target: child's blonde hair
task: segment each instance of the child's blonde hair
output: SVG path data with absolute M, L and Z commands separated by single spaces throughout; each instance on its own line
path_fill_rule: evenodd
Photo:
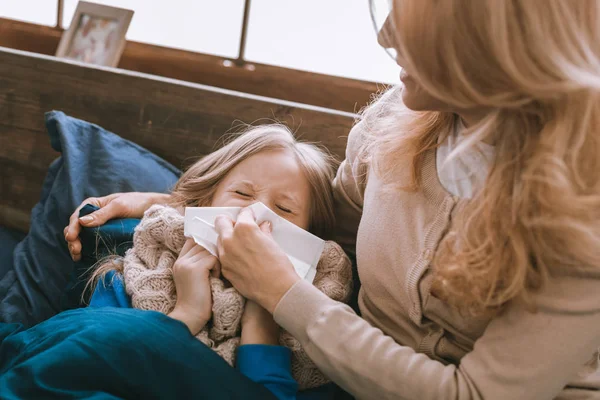
M 291 131 L 283 124 L 267 124 L 253 127 L 249 126 L 242 132 L 230 135 L 224 146 L 200 159 L 186 170 L 172 189 L 172 200 L 169 205 L 175 207 L 197 206 L 202 207 L 210 206 L 217 187 L 233 168 L 250 157 L 265 151 L 288 150 L 294 155 L 310 186 L 309 228 L 310 232 L 325 239 L 332 237 L 335 223 L 332 184 L 336 161 L 327 151 L 316 145 L 297 141 Z M 123 273 L 122 257 L 111 257 L 99 262 L 99 266 L 93 271 L 84 291 L 93 290 L 101 278 L 108 272 L 112 270 Z
M 181 177 L 172 191 L 173 205 L 178 206 L 210 206 L 216 187 L 227 174 L 240 163 L 252 156 L 265 151 L 280 150 L 288 150 L 293 153 L 309 184 L 311 192 L 309 231 L 318 236 L 325 238 L 331 237 L 335 222 L 333 205 L 332 184 L 334 173 L 334 160 L 326 151 L 312 144 L 298 142 L 286 126 L 279 124 L 268 124 L 249 128 L 240 134 L 232 135 L 228 144 L 216 151 L 204 157 L 191 166 Z

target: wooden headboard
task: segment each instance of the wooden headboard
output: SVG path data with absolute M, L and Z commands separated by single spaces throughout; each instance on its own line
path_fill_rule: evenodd
M 49 165 L 59 154 L 52 150 L 44 125 L 44 112 L 58 109 L 69 115 L 98 124 L 146 148 L 182 169 L 190 160 L 213 150 L 218 139 L 238 122 L 259 124 L 277 121 L 286 123 L 304 140 L 321 143 L 339 158 L 343 158 L 347 135 L 354 123 L 354 114 L 252 95 L 117 69 L 98 67 L 0 47 L 0 225 L 27 231 L 30 211 L 39 198 L 42 183 Z

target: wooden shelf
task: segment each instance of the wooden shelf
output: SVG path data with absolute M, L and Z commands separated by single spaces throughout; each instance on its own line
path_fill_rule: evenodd
M 373 94 L 386 87 L 382 84 L 313 73 L 262 64 L 252 64 L 252 69 L 230 63 L 225 58 L 136 42 L 128 41 L 119 64 L 119 68 L 146 73 L 243 92 L 350 112 L 357 112 L 370 101 Z M 48 55 L 54 55 L 62 34 L 62 29 L 0 18 L 0 46 Z
M 44 112 L 61 109 L 68 115 L 98 124 L 115 133 L 144 147 L 180 168 L 184 168 L 199 157 L 212 151 L 222 136 L 238 123 L 268 123 L 276 120 L 287 124 L 303 140 L 320 143 L 339 159 L 344 157 L 347 136 L 353 125 L 356 115 L 346 112 L 306 105 L 125 70 L 100 67 L 63 59 L 5 48 L 0 50 L 0 194 L 0 225 L 26 231 L 31 208 L 38 202 L 48 166 L 59 154 L 51 148 L 43 121 Z

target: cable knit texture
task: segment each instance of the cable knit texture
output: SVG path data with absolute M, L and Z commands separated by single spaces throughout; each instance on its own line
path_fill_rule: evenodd
M 127 293 L 131 296 L 133 308 L 158 311 L 167 314 L 173 310 L 176 302 L 176 290 L 173 278 L 172 268 L 186 240 L 183 234 L 184 222 L 183 216 L 175 209 L 160 205 L 156 205 L 147 210 L 134 235 L 134 245 L 126 254 L 124 260 L 124 280 Z M 196 337 L 215 351 L 231 365 L 235 364 L 235 353 L 240 341 L 240 322 L 244 310 L 245 300 L 233 287 L 226 287 L 221 279 L 211 278 L 211 286 L 213 302 L 212 319 Z M 328 241 L 318 264 L 314 285 L 332 299 L 347 303 L 352 289 L 351 263 L 339 245 Z M 308 357 L 298 341 L 287 332 L 282 330 L 280 344 L 292 350 L 292 373 L 301 390 L 321 386 L 329 381 Z

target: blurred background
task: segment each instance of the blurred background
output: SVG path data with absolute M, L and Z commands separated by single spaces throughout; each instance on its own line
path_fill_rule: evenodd
M 372 24 L 367 0 L 252 0 L 250 9 L 245 57 L 247 61 L 334 76 L 381 83 L 399 83 L 399 68 L 377 43 L 375 30 Z M 139 0 L 94 0 L 95 3 L 132 9 L 135 13 L 127 34 L 127 40 L 229 58 L 236 58 L 238 54 L 244 9 L 244 0 L 179 0 L 161 1 Z M 0 0 L 0 17 L 54 27 L 57 22 L 57 0 Z M 62 27 L 67 30 L 77 4 L 77 0 L 64 0 Z

